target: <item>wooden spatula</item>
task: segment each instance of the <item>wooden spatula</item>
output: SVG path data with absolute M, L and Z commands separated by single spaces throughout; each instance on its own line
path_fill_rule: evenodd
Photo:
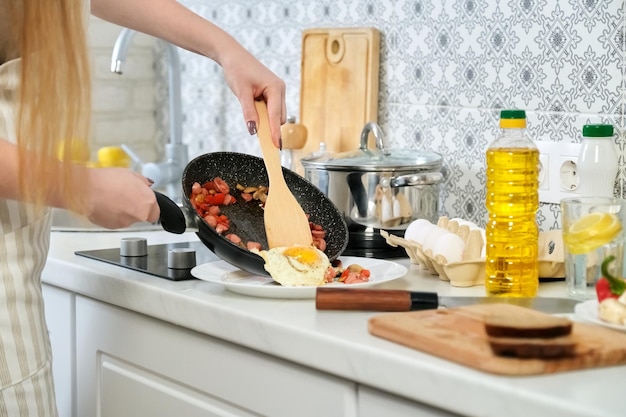
M 280 247 L 285 247 L 297 245 L 312 246 L 312 237 L 308 219 L 303 210 L 289 189 L 283 176 L 279 150 L 272 144 L 267 107 L 265 101 L 255 101 L 256 107 L 259 118 L 257 133 L 269 180 L 269 191 L 264 208 L 264 221 L 269 248 Z

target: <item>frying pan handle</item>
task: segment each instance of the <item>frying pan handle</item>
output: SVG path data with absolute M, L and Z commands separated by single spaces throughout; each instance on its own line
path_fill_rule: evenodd
M 154 191 L 155 196 L 160 209 L 160 216 L 158 222 L 163 228 L 166 231 L 171 233 L 180 234 L 184 233 L 187 228 L 187 223 L 185 215 L 182 209 L 172 200 L 160 192 Z

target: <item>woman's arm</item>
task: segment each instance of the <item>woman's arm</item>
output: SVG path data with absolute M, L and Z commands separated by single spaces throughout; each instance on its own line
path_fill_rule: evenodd
M 158 37 L 183 48 L 210 58 L 223 67 L 227 83 L 240 102 L 245 121 L 249 127 L 252 121 L 256 127 L 258 119 L 254 103 L 254 98 L 264 98 L 267 103 L 270 120 L 270 127 L 274 144 L 279 147 L 280 126 L 286 120 L 285 91 L 285 83 L 255 58 L 232 37 L 217 26 L 188 9 L 174 0 L 91 0 L 91 9 L 93 14 L 110 22 Z

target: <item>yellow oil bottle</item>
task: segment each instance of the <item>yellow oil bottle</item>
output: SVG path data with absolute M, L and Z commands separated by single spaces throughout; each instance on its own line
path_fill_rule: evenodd
M 538 230 L 536 215 L 539 206 L 538 193 L 538 176 L 539 152 L 536 146 L 526 134 L 526 119 L 524 110 L 502 110 L 500 120 L 501 135 L 489 145 L 486 155 L 487 166 L 486 175 L 486 206 L 489 216 L 486 228 L 486 291 L 489 296 L 520 297 L 531 297 L 537 295 L 538 285 Z

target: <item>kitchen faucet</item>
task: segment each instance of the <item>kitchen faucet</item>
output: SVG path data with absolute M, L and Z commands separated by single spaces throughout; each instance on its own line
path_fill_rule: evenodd
M 182 139 L 181 87 L 180 74 L 180 61 L 177 48 L 170 43 L 160 40 L 165 47 L 168 66 L 169 120 L 169 137 L 165 147 L 165 161 L 156 163 L 143 163 L 139 157 L 127 146 L 123 145 L 124 149 L 135 162 L 141 165 L 141 173 L 154 181 L 155 189 L 166 185 L 167 195 L 173 200 L 180 203 L 182 199 L 181 179 L 183 170 L 187 163 L 189 158 L 187 145 L 183 144 Z M 125 27 L 119 35 L 115 43 L 112 55 L 111 71 L 118 74 L 123 74 L 122 68 L 132 39 L 137 32 Z

